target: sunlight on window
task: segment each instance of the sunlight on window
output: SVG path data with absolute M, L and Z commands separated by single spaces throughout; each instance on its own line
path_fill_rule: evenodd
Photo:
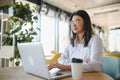
M 45 54 L 49 54 L 51 50 L 54 50 L 55 42 L 55 37 L 54 39 L 55 35 L 55 19 L 50 17 L 45 16 L 41 16 L 41 42 L 43 46 L 44 52 Z
M 69 26 L 67 22 L 60 21 L 59 24 L 59 52 L 62 52 L 62 54 L 64 50 L 67 42 L 68 42 L 69 30 Z

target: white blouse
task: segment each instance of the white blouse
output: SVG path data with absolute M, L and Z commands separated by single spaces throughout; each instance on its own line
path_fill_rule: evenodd
M 101 66 L 102 62 L 102 59 L 104 51 L 104 50 L 103 46 L 102 41 L 97 35 L 93 35 L 91 38 L 89 43 L 87 47 L 84 47 L 84 41 L 80 44 L 77 43 L 77 38 L 74 43 L 75 43 L 75 44 L 74 48 L 70 43 L 70 42 L 68 43 L 63 54 L 61 56 L 58 61 L 60 64 L 69 65 L 71 64 L 71 59 L 74 58 L 79 58 L 83 59 L 83 61 L 86 59 L 90 59 L 90 62 L 86 63 L 88 62 L 83 62 L 83 72 L 96 71 L 101 71 L 102 69 L 102 64 Z

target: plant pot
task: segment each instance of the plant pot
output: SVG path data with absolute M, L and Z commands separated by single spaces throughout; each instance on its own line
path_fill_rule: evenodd
M 12 46 L 2 46 L 0 56 L 3 58 L 5 58 L 9 59 L 9 58 L 14 56 L 14 47 Z

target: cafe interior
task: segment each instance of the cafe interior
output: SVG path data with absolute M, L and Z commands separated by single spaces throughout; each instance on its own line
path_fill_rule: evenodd
M 101 74 L 94 73 L 94 72 L 86 74 L 83 73 L 83 80 L 120 80 L 120 42 L 119 44 L 120 38 L 120 0 L 0 0 L 0 80 L 42 80 L 37 77 L 37 78 L 24 73 L 23 75 L 21 71 L 16 74 L 15 72 L 18 68 L 23 66 L 19 52 L 18 48 L 17 43 L 34 42 L 41 42 L 44 51 L 44 55 L 46 60 L 46 64 L 48 65 L 54 62 L 58 62 L 58 60 L 61 55 L 64 51 L 66 44 L 69 40 L 69 31 L 70 27 L 69 20 L 73 12 L 74 12 L 78 10 L 84 10 L 89 14 L 91 21 L 92 25 L 93 33 L 100 37 L 102 41 L 104 47 L 105 53 L 103 53 L 103 57 L 102 66 L 103 70 L 100 72 Z M 60 79 L 63 80 L 72 80 L 71 77 L 64 79 Z M 25 76 L 22 79 L 21 76 Z M 13 69 L 13 72 L 9 72 L 12 71 Z

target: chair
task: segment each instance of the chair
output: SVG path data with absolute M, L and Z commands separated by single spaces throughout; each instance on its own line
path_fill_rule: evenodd
M 55 51 L 51 51 L 51 55 L 52 53 L 53 55 L 51 59 L 47 59 L 47 64 L 50 64 L 54 62 L 58 62 L 58 58 L 60 57 L 61 53 Z
M 120 76 L 120 58 L 109 56 L 104 56 L 103 59 L 103 65 L 102 63 L 103 68 L 103 72 L 109 75 L 116 80 L 118 80 L 118 79 Z
M 116 52 L 112 52 L 112 53 L 108 51 L 104 54 L 102 55 L 105 56 L 111 56 L 120 58 L 120 53 Z

